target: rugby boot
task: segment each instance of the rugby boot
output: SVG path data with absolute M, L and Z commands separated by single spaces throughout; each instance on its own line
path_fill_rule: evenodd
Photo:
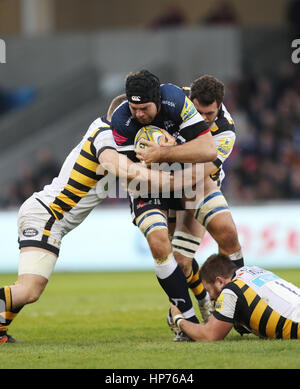
M 0 338 L 0 344 L 7 343 L 16 343 L 21 342 L 10 335 L 5 333 L 6 334 L 1 335 Z

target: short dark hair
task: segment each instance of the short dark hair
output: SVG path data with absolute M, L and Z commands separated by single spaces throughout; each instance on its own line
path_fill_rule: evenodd
M 233 262 L 227 255 L 223 254 L 214 254 L 207 258 L 207 259 L 201 267 L 200 272 L 200 278 L 208 283 L 214 283 L 217 276 L 221 276 L 225 278 L 230 277 L 237 269 L 236 265 Z
M 210 75 L 204 75 L 192 81 L 191 88 L 190 99 L 192 100 L 196 98 L 200 104 L 207 106 L 211 104 L 215 101 L 217 102 L 218 106 L 222 103 L 224 98 L 225 92 L 225 88 L 223 83 L 214 77 Z

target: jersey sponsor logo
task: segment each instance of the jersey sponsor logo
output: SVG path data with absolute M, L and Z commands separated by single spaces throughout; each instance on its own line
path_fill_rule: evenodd
M 59 241 L 54 238 L 52 241 L 53 244 L 59 246 L 61 245 L 61 241 Z
M 25 228 L 27 229 L 23 230 L 23 235 L 26 237 L 33 237 L 37 235 L 38 235 L 38 231 L 34 228 Z
M 219 153 L 223 156 L 224 156 L 228 155 L 231 151 L 233 144 L 233 139 L 229 138 L 223 138 L 219 143 L 217 149 L 218 153 Z
M 137 209 L 143 208 L 146 204 L 144 200 L 140 200 L 137 205 Z
M 131 96 L 131 100 L 139 102 L 141 101 L 141 97 L 139 96 Z
M 259 276 L 252 280 L 252 284 L 253 282 L 256 286 L 261 287 L 267 283 L 276 279 L 280 278 L 280 277 L 272 273 L 268 273 Z
M 184 106 L 181 113 L 181 117 L 183 121 L 184 122 L 188 120 L 197 114 L 197 111 L 195 107 L 191 101 L 186 97 L 185 98 Z
M 161 203 L 160 199 L 156 198 L 155 199 L 145 200 L 140 200 L 137 205 L 136 208 L 138 209 L 142 208 L 147 205 L 161 205 Z
M 219 129 L 219 128 L 216 123 L 213 123 L 210 128 L 211 131 L 214 132 L 218 131 Z
M 162 100 L 162 104 L 167 105 L 171 107 L 175 108 L 176 104 L 172 101 L 166 100 Z
M 220 294 L 220 295 L 216 301 L 215 306 L 215 310 L 217 311 L 221 311 L 223 307 L 223 304 L 224 294 Z

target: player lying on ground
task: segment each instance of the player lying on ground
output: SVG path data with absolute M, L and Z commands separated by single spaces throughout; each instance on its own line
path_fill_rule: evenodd
M 176 305 L 171 305 L 172 317 L 178 331 L 182 331 L 193 341 L 208 341 L 223 340 L 233 327 L 242 334 L 251 332 L 261 337 L 275 339 L 300 339 L 300 289 L 271 272 L 255 266 L 251 267 L 245 266 L 237 269 L 227 255 L 215 254 L 208 258 L 201 268 L 200 274 L 203 283 L 211 298 L 216 301 L 214 311 L 206 324 L 197 324 L 186 321 Z

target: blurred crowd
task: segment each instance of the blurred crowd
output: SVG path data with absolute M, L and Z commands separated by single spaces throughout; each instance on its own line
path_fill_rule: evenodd
M 9 112 L 10 111 L 15 110 L 24 106 L 34 101 L 37 96 L 37 92 L 34 88 L 30 87 L 22 87 L 11 89 L 5 88 L 0 86 L 0 116 Z
M 256 202 L 300 199 L 300 73 L 295 65 L 286 64 L 279 67 L 279 71 L 271 75 L 257 74 L 246 71 L 241 78 L 226 85 L 225 104 L 236 124 L 237 138 L 233 152 L 224 165 L 226 175 L 222 188 L 230 204 L 252 204 Z M 21 169 L 20 179 L 10 184 L 7 194 L 0 199 L 0 207 L 4 208 L 18 206 L 34 192 L 42 189 L 44 185 L 49 184 L 58 173 L 60 166 L 53 158 L 50 150 L 42 148 L 37 154 L 35 162 L 30 165 L 25 163 Z M 126 199 L 107 199 L 104 204 L 111 206 L 127 201 Z
M 35 192 L 40 190 L 47 184 L 51 183 L 52 179 L 58 175 L 60 168 L 58 163 L 53 156 L 50 149 L 42 147 L 30 163 L 26 161 L 20 168 L 20 178 L 10 183 L 5 194 L 0 197 L 0 208 L 12 208 L 20 206 L 23 202 Z
M 224 181 L 223 190 L 231 203 L 248 204 L 255 202 L 286 199 L 291 200 L 300 199 L 300 73 L 296 66 L 284 63 L 274 75 L 254 74 L 247 71 L 241 79 L 227 86 L 225 102 L 228 109 L 232 114 L 236 124 L 237 134 L 236 145 L 232 154 L 225 165 L 226 177 Z

